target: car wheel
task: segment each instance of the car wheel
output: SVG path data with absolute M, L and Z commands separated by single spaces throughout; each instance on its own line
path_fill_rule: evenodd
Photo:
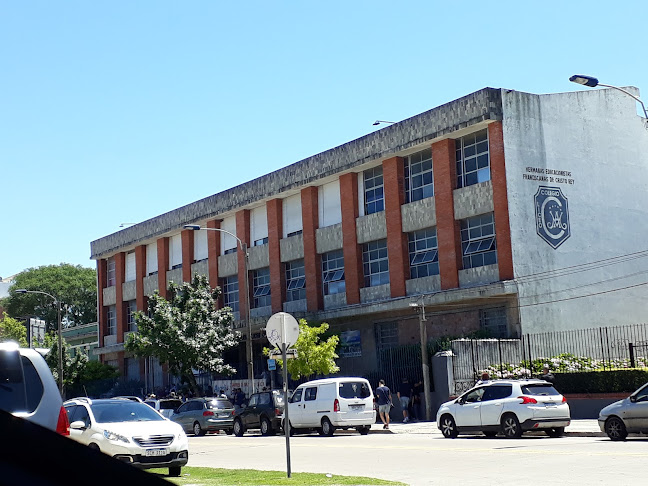
M 195 422 L 193 425 L 193 432 L 195 436 L 201 436 L 205 435 L 206 431 L 203 430 L 199 422 Z
M 546 429 L 545 432 L 549 437 L 556 438 L 561 437 L 564 433 L 565 428 L 563 427 L 556 427 L 554 428 Z
M 335 428 L 327 417 L 323 417 L 321 424 L 322 435 L 327 436 L 332 436 L 335 430 Z
M 362 435 L 366 435 L 369 433 L 370 427 L 367 426 L 357 427 L 358 432 Z
M 261 418 L 260 427 L 261 435 L 264 436 L 268 436 L 273 434 L 272 426 L 269 419 L 267 417 L 263 417 Z
M 518 418 L 513 414 L 507 414 L 502 418 L 501 425 L 501 430 L 503 435 L 507 438 L 520 438 L 522 434 L 522 430 Z
M 489 438 L 493 438 L 497 436 L 497 431 L 483 431 L 484 435 Z
M 100 449 L 98 445 L 94 443 L 90 443 L 88 446 L 89 448 L 93 450 L 100 451 Z
M 456 424 L 452 416 L 448 415 L 441 416 L 440 424 L 441 432 L 445 438 L 456 438 L 458 435 Z
M 179 477 L 181 474 L 181 467 L 177 466 L 173 466 L 175 467 L 169 467 L 169 476 L 172 477 Z
M 225 432 L 228 435 L 232 435 L 233 431 L 233 429 L 226 429 Z
M 621 419 L 617 417 L 609 417 L 605 424 L 605 431 L 609 438 L 614 441 L 622 440 L 626 439 L 628 434 L 625 425 Z
M 242 423 L 240 419 L 235 419 L 233 427 L 233 433 L 238 437 L 242 437 L 244 434 L 244 428 Z

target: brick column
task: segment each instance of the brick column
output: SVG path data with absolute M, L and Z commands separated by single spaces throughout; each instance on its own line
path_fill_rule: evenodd
M 346 173 L 339 177 L 340 185 L 341 208 L 342 216 L 343 249 L 345 272 L 345 278 L 347 305 L 357 304 L 360 303 L 360 289 L 364 284 L 361 249 L 357 242 L 356 219 L 358 216 L 358 182 L 356 173 Z
M 158 290 L 161 297 L 166 298 L 168 294 L 167 287 L 167 282 L 166 275 L 169 263 L 169 237 L 164 237 L 157 240 L 158 277 Z
M 144 293 L 144 279 L 146 275 L 146 245 L 140 245 L 135 248 L 136 268 L 136 300 L 137 310 L 142 311 L 146 311 L 146 299 Z
M 246 293 L 245 282 L 245 255 L 241 250 L 237 241 L 238 270 L 239 292 L 239 309 L 241 319 L 247 319 L 247 303 L 251 293 L 252 285 L 251 275 L 248 274 L 249 287 Z M 249 248 L 250 234 L 250 210 L 241 210 L 236 213 L 236 234 Z
M 304 264 L 306 279 L 306 289 L 307 311 L 314 312 L 323 309 L 322 275 L 321 266 L 321 255 L 317 253 L 316 240 L 316 231 L 319 226 L 318 197 L 318 186 L 309 186 L 301 190 L 302 219 L 303 231 Z
M 455 141 L 451 139 L 445 139 L 432 144 L 432 150 L 437 230 L 438 249 L 441 285 L 442 289 L 459 288 L 458 270 L 462 267 L 460 229 L 460 224 L 454 217 L 453 190 L 456 184 L 456 176 Z
M 221 232 L 217 231 L 211 231 L 207 230 L 208 254 L 208 268 L 209 280 L 211 288 L 215 288 L 219 286 L 218 269 L 218 259 L 221 249 Z M 214 229 L 220 229 L 221 220 L 209 220 L 206 224 L 207 228 Z M 222 306 L 222 302 L 220 298 L 217 304 L 219 308 Z
M 285 272 L 281 260 L 280 244 L 283 234 L 283 217 L 282 215 L 283 203 L 282 199 L 272 199 L 266 203 L 268 231 L 269 261 L 272 313 L 282 312 L 286 294 L 285 283 Z
M 106 333 L 106 310 L 104 307 L 103 294 L 103 290 L 106 286 L 107 274 L 107 264 L 106 259 L 99 259 L 97 262 L 97 286 L 98 300 L 97 317 L 99 329 L 99 347 L 103 347 L 103 338 Z
M 488 125 L 489 148 L 494 209 L 495 229 L 497 245 L 497 255 L 500 280 L 510 280 L 514 278 L 512 256 L 512 250 L 508 206 L 507 187 L 505 163 L 502 122 L 498 121 Z
M 194 230 L 183 230 L 181 233 L 182 259 L 182 277 L 184 282 L 191 282 L 191 266 L 194 261 Z
M 390 289 L 392 298 L 406 296 L 406 281 L 409 276 L 409 261 L 407 237 L 402 230 L 401 206 L 404 202 L 404 168 L 403 159 L 399 157 L 394 157 L 383 161 L 383 167 L 385 206 L 385 213 L 387 233 L 387 240 L 389 267 Z
M 116 327 L 117 342 L 119 343 L 123 342 L 123 333 L 126 328 L 125 323 L 126 318 L 125 305 L 123 299 L 123 284 L 125 280 L 125 260 L 126 254 L 123 252 L 119 252 L 114 256 L 115 262 L 116 286 L 116 311 L 117 329 Z

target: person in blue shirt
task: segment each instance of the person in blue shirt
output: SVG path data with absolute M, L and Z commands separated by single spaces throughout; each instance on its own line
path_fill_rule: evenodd
M 385 385 L 385 381 L 381 379 L 375 393 L 380 417 L 383 424 L 383 429 L 389 429 L 389 424 L 390 418 L 389 414 L 391 407 L 391 392 L 389 388 Z

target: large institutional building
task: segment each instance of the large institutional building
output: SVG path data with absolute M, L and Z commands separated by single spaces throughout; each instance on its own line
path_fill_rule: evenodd
M 419 311 L 424 307 L 428 337 L 461 336 L 481 329 L 493 337 L 514 337 L 529 333 L 645 322 L 647 309 L 645 283 L 648 237 L 648 130 L 631 97 L 612 89 L 537 95 L 502 89 L 486 88 L 283 168 L 91 242 L 91 257 L 97 261 L 99 285 L 98 307 L 100 338 L 97 354 L 132 379 L 163 372 L 124 353 L 125 335 L 135 330 L 133 312 L 146 309 L 148 296 L 158 290 L 164 297 L 169 282 L 189 281 L 194 273 L 204 274 L 224 292 L 221 305 L 233 308 L 239 326 L 245 328 L 249 301 L 256 375 L 265 368 L 261 348 L 269 344 L 261 331 L 271 314 L 284 311 L 313 322 L 325 321 L 342 337 L 341 362 L 359 374 L 373 369 L 380 349 L 419 342 Z M 244 342 L 232 358 L 245 371 Z M 240 241 L 249 247 L 248 280 Z M 183 229 L 187 223 L 221 231 Z

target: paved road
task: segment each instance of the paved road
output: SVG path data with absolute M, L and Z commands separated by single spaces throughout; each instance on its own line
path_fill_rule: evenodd
M 468 436 L 452 440 L 444 438 L 430 427 L 427 433 L 421 431 L 431 424 L 422 424 L 416 429 L 412 423 L 411 432 L 405 432 L 406 425 L 396 424 L 390 433 L 371 433 L 365 436 L 349 432 L 336 433 L 335 437 L 321 437 L 315 434 L 291 437 L 291 463 L 293 472 L 314 472 L 375 477 L 400 481 L 414 486 L 439 484 L 486 485 L 497 484 L 498 486 L 546 483 L 565 485 L 602 484 L 643 484 L 645 480 L 645 468 L 648 458 L 648 439 L 637 437 L 624 442 L 613 442 L 604 437 L 588 435 L 575 435 L 554 439 L 539 433 L 525 436 L 517 440 Z M 286 471 L 285 437 L 281 436 L 269 437 L 250 435 L 240 438 L 219 434 L 196 438 L 190 437 L 190 466 L 202 466 Z

